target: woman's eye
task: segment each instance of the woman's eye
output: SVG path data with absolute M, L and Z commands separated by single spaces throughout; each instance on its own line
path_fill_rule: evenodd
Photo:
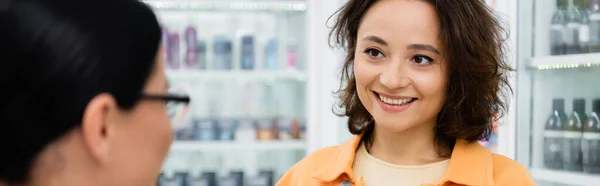
M 414 56 L 412 60 L 416 63 L 422 65 L 426 65 L 431 63 L 432 61 L 433 63 L 433 59 L 429 57 L 421 55 L 416 55 L 418 56 Z
M 368 48 L 370 49 L 366 49 L 365 52 L 367 54 L 371 57 L 375 58 L 379 58 L 383 57 L 383 53 L 376 49 Z

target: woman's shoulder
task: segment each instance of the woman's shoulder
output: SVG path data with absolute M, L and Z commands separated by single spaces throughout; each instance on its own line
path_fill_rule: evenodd
M 350 172 L 352 167 L 352 163 L 354 159 L 355 150 L 360 142 L 360 136 L 355 136 L 341 145 L 324 148 L 314 151 L 293 166 L 280 180 L 276 185 L 281 186 L 320 185 L 320 183 L 329 182 L 336 180 L 344 173 Z
M 339 154 L 340 149 L 340 145 L 336 146 L 333 146 L 319 149 L 311 153 L 300 161 L 294 165 L 295 170 L 298 171 L 315 171 L 322 167 L 326 164 L 331 160 L 333 156 Z
M 326 166 L 333 157 L 335 155 L 339 153 L 340 146 L 334 146 L 332 147 L 322 148 L 311 153 L 298 162 L 283 175 L 276 185 L 279 186 L 314 185 L 315 182 L 318 181 L 318 174 L 323 171 L 321 169 Z
M 498 154 L 492 153 L 493 166 L 494 178 L 496 184 L 499 185 L 535 185 L 535 183 L 529 172 L 527 168 L 518 162 L 505 156 Z

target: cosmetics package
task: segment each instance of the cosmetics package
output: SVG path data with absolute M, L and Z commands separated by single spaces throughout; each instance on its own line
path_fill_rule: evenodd
M 215 186 L 217 185 L 216 178 L 216 173 L 212 172 L 204 172 L 204 173 L 192 176 L 191 175 L 188 179 L 187 186 Z
M 273 171 L 263 170 L 264 171 L 260 171 L 259 175 L 255 177 L 251 177 L 248 179 L 247 186 L 273 186 L 273 175 L 274 175 Z
M 174 136 L 176 140 L 193 140 L 195 139 L 195 135 L 194 124 L 195 121 L 191 121 L 193 122 L 189 124 L 186 124 L 182 127 L 175 129 L 174 128 L 175 134 L 175 136 Z
M 198 49 L 197 43 L 198 45 L 196 29 L 190 26 L 186 29 L 185 38 L 187 48 L 185 56 L 185 62 L 186 68 L 190 69 L 194 69 L 199 68 L 197 55 Z
M 207 69 L 207 45 L 206 41 L 202 40 L 199 40 L 196 54 L 197 52 L 198 69 L 203 69 L 201 70 Z
M 213 38 L 213 47 L 214 51 L 213 64 L 213 69 L 220 70 L 227 70 L 232 69 L 232 43 L 230 39 L 224 36 L 223 36 L 218 35 Z
M 246 142 L 253 141 L 257 139 L 257 134 L 254 128 L 254 120 L 250 117 L 243 117 L 239 119 L 237 130 L 236 128 L 235 133 L 235 140 L 237 141 Z
M 278 56 L 279 58 L 278 51 L 278 41 L 276 38 L 272 38 L 267 41 L 267 42 L 265 46 L 265 61 L 264 68 L 270 70 L 277 70 L 279 67 L 279 61 Z
M 163 49 L 163 55 L 164 55 L 166 59 L 169 54 L 168 51 L 169 51 L 168 47 L 168 43 L 169 35 L 168 29 L 166 26 L 162 25 L 161 28 L 161 42 Z M 169 62 L 167 58 L 167 62 L 165 64 L 168 69 L 169 66 Z
M 248 70 L 250 70 L 254 68 L 255 59 L 254 50 L 254 37 L 249 35 L 245 35 L 241 37 L 241 59 L 241 69 Z
M 167 172 L 169 173 L 162 174 L 159 183 L 160 181 L 159 186 L 185 186 L 185 181 L 187 178 L 187 173 L 182 172 L 178 172 L 174 174 L 171 172 Z
M 208 118 L 200 118 L 196 120 L 195 130 L 196 132 L 196 137 L 195 139 L 199 141 L 208 141 L 217 140 L 218 138 L 217 129 L 218 125 L 217 120 L 215 120 Z
M 179 34 L 175 33 L 169 35 L 168 44 L 168 52 L 167 61 L 169 65 L 168 67 L 171 69 L 179 69 L 180 67 L 180 39 Z
M 177 186 L 186 186 L 186 182 L 188 178 L 188 173 L 184 172 L 178 172 L 176 173 L 175 174 L 175 175 Z
M 290 39 L 288 44 L 287 59 L 287 69 L 292 70 L 297 70 L 297 44 L 295 40 L 291 39 Z
M 219 179 L 218 184 L 220 186 L 244 186 L 244 173 L 241 171 L 232 171 L 229 175 L 222 177 Z
M 273 131 L 273 120 L 268 118 L 259 118 L 257 121 L 256 132 L 257 130 L 257 136 L 258 140 L 272 140 L 276 138 L 276 136 L 274 132 Z
M 223 117 L 219 119 L 219 124 L 218 122 L 219 130 L 218 128 L 219 134 L 219 140 L 225 141 L 229 141 L 233 140 L 235 136 L 236 126 L 237 124 L 235 118 L 231 117 Z

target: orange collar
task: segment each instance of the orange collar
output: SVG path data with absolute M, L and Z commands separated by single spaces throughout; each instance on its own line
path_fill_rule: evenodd
M 449 182 L 466 185 L 481 185 L 490 186 L 494 185 L 493 178 L 493 164 L 492 153 L 486 148 L 475 142 L 469 143 L 462 139 L 458 139 L 453 150 L 448 167 L 444 176 L 441 184 L 444 185 Z M 352 169 L 356 150 L 361 141 L 361 136 L 357 135 L 340 146 L 327 162 L 312 175 L 315 178 L 325 182 L 330 182 L 336 180 L 345 173 L 349 179 L 354 180 Z

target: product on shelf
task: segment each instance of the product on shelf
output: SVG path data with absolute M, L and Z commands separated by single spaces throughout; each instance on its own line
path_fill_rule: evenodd
M 298 139 L 302 139 L 300 140 L 306 139 L 306 121 L 304 120 L 300 120 L 299 123 L 299 130 Z
M 234 139 L 236 131 L 237 123 L 237 121 L 233 118 L 227 118 L 223 117 L 225 118 L 221 118 L 218 123 L 219 129 L 218 127 L 219 135 L 219 140 L 226 141 L 230 141 Z
M 275 70 L 279 68 L 278 49 L 278 42 L 276 38 L 272 38 L 268 40 L 265 47 L 265 63 L 264 68 L 267 69 L 271 70 Z
M 290 69 L 295 70 L 297 67 L 297 44 L 295 40 L 290 40 L 289 43 L 288 47 L 287 60 L 288 58 L 287 64 L 287 68 Z
M 256 135 L 258 140 L 272 140 L 276 137 L 273 131 L 273 122 L 271 119 L 265 118 L 261 118 L 259 119 L 258 119 L 256 125 L 257 123 L 256 129 L 257 135 Z
M 590 49 L 589 40 L 590 42 L 590 36 L 589 38 L 590 33 L 589 29 L 590 23 L 589 15 L 586 9 L 584 8 L 586 7 L 585 0 L 576 0 L 576 4 L 579 11 L 581 15 L 581 25 L 579 31 L 579 35 L 580 53 L 587 53 L 591 52 Z
M 278 118 L 279 128 L 279 133 L 278 135 L 279 139 L 284 140 L 298 139 L 299 126 L 297 120 L 295 120 L 288 118 L 280 118 L 279 120 Z
M 194 140 L 196 135 L 193 129 L 194 129 L 194 126 L 192 125 L 186 125 L 180 128 L 174 129 L 174 133 L 175 140 Z
M 552 112 L 545 125 L 544 138 L 544 164 L 546 168 L 555 169 L 563 169 L 563 148 L 563 125 L 566 120 L 566 115 L 564 112 L 564 99 L 557 99 L 559 98 L 553 100 L 552 107 Z
M 196 124 L 195 128 L 196 134 L 195 139 L 199 141 L 210 141 L 218 139 L 218 135 L 217 130 L 218 121 L 207 118 L 202 118 L 204 119 L 200 119 L 196 120 L 195 124 Z
M 248 179 L 247 186 L 273 186 L 273 175 L 274 175 L 273 171 L 260 171 L 259 175 L 255 177 L 252 177 Z
M 166 58 L 168 55 L 168 37 L 169 33 L 168 28 L 163 25 L 161 25 L 161 42 L 163 49 L 163 53 Z
M 600 52 L 600 0 L 590 0 L 588 5 L 589 21 L 589 32 L 590 40 L 589 42 L 590 52 Z
M 585 113 L 585 99 L 575 99 L 573 102 L 573 112 L 563 127 L 564 131 L 563 152 L 563 166 L 565 170 L 576 171 L 582 171 L 582 159 L 581 144 L 582 138 L 583 124 L 587 121 L 587 117 Z
M 218 181 L 218 186 L 244 186 L 244 173 L 241 171 L 232 171 L 229 176 L 221 177 Z
M 196 174 L 187 172 L 177 172 L 173 174 L 173 172 L 161 173 L 157 185 L 160 186 L 274 186 L 274 170 L 260 170 L 258 176 L 249 177 L 245 177 L 246 174 L 242 171 L 231 171 L 228 175 L 224 176 L 218 177 L 216 172 L 211 171 L 207 171 L 200 173 Z
M 218 35 L 213 38 L 213 47 L 214 51 L 213 62 L 213 68 L 219 70 L 227 70 L 232 69 L 232 43 L 230 39 L 224 36 Z
M 187 48 L 185 55 L 185 64 L 187 68 L 192 69 L 198 68 L 199 64 L 198 65 L 197 51 L 198 51 L 196 29 L 191 26 L 186 29 L 185 37 Z
M 175 69 L 179 69 L 180 67 L 180 39 L 179 34 L 175 33 L 171 34 L 169 34 L 167 43 L 168 48 L 167 49 L 167 68 Z
M 564 9 L 563 0 L 557 0 L 557 9 L 554 13 L 552 17 L 550 29 L 551 52 L 551 55 L 561 55 L 565 53 L 565 40 L 564 36 L 565 28 L 565 22 Z
M 246 35 L 241 37 L 241 69 L 248 70 L 250 70 L 254 68 L 255 61 L 254 48 L 254 37 L 249 35 Z
M 238 141 L 245 141 L 245 142 L 249 141 L 253 141 L 257 139 L 257 135 L 254 129 L 254 121 L 252 118 L 246 117 L 245 118 L 241 118 L 238 123 L 238 127 L 235 134 L 235 140 Z
M 565 41 L 566 47 L 565 54 L 574 54 L 581 53 L 581 50 L 579 40 L 579 33 L 582 21 L 581 13 L 577 7 L 574 3 L 574 0 L 569 0 L 568 6 L 565 12 L 565 19 L 566 23 L 565 32 Z
M 197 53 L 198 67 L 198 69 L 207 69 L 207 45 L 206 41 L 202 40 L 198 40 L 198 45 L 196 53 Z
M 588 120 L 583 128 L 584 130 L 582 143 L 583 161 L 583 168 L 584 172 L 591 173 L 600 173 L 600 99 L 595 99 L 592 104 L 592 112 L 589 116 Z
M 216 186 L 216 173 L 212 172 L 205 172 L 200 175 L 192 175 L 188 177 L 187 184 L 186 186 Z
M 168 173 L 163 173 L 159 179 L 159 183 L 158 186 L 185 186 L 185 183 L 188 178 L 186 177 L 188 177 L 187 173 L 183 172 L 177 172 L 173 174 L 172 172 L 166 172 Z

